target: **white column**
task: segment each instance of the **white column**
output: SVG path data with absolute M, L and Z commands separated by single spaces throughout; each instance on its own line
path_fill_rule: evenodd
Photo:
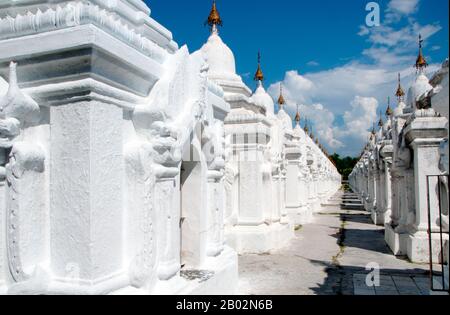
M 392 197 L 391 168 L 391 162 L 393 162 L 388 159 L 385 159 L 384 164 L 385 162 L 385 188 L 384 186 L 385 192 L 385 209 L 384 222 L 385 224 L 390 222 L 390 220 L 392 212 Z
M 405 136 L 409 144 L 414 149 L 414 184 L 415 206 L 415 221 L 413 224 L 413 230 L 408 240 L 408 257 L 415 262 L 426 262 L 429 260 L 428 237 L 427 233 L 428 227 L 428 209 L 431 208 L 431 232 L 436 233 L 440 230 L 437 225 L 438 219 L 438 182 L 436 178 L 430 180 L 429 191 L 427 185 L 427 176 L 442 174 L 439 168 L 440 156 L 439 147 L 442 140 L 447 134 L 446 126 L 447 122 L 446 118 L 429 115 L 429 117 L 416 117 L 407 127 L 405 131 Z M 433 254 L 435 261 L 439 258 L 440 241 L 438 235 L 433 233 Z
M 3 175 L 0 175 L 0 182 L 0 295 L 5 294 L 6 288 L 6 282 L 5 284 L 6 277 L 6 265 L 5 267 L 6 262 L 5 255 L 6 255 L 5 236 L 5 198 L 6 194 L 5 189 L 5 181 Z M 0 149 L 0 154 L 3 153 Z M 0 164 L 4 164 L 1 161 Z M 0 160 L 2 157 L 0 155 Z M 2 168 L 0 166 L 0 171 Z

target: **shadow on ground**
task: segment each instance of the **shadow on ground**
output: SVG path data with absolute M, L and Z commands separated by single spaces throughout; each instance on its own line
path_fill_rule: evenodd
M 369 214 L 360 211 L 344 210 L 340 213 L 334 213 L 340 217 L 341 227 L 339 231 L 332 235 L 337 241 L 340 251 L 333 259 L 332 263 L 328 263 L 324 261 L 311 261 L 313 264 L 321 266 L 325 269 L 327 276 L 324 283 L 310 289 L 317 295 L 355 295 L 355 274 L 359 279 L 363 278 L 363 287 L 365 282 L 365 277 L 373 271 L 364 268 L 353 266 L 342 266 L 340 260 L 347 250 L 354 249 L 360 249 L 386 255 L 393 255 L 392 251 L 388 247 L 384 239 L 384 229 L 375 229 Z M 378 271 L 383 282 L 386 279 L 392 279 L 392 277 L 402 277 L 411 278 L 416 277 L 426 281 L 429 276 L 429 272 L 422 269 L 382 269 Z M 348 228 L 351 223 L 355 223 L 359 225 L 360 229 Z M 382 289 L 384 284 L 381 284 Z M 357 288 L 357 291 L 361 288 Z
M 331 265 L 321 261 L 313 261 L 311 262 L 322 266 L 326 269 L 327 276 L 323 284 L 319 285 L 316 287 L 310 288 L 316 295 L 355 295 L 354 276 L 357 275 L 368 275 L 372 271 L 367 271 L 365 268 L 348 266 L 339 266 Z M 380 269 L 380 276 L 382 277 L 386 276 L 393 277 L 397 276 L 402 277 L 420 277 L 426 279 L 429 277 L 429 273 L 421 269 L 409 269 L 405 270 L 391 269 Z M 383 279 L 381 281 L 381 286 L 384 286 Z

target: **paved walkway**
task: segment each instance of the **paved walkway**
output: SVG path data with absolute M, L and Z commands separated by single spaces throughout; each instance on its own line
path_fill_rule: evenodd
M 378 227 L 373 224 L 367 212 L 359 210 L 344 210 L 338 201 L 342 196 L 341 192 L 335 200 L 335 204 L 327 205 L 321 213 L 317 213 L 313 223 L 299 228 L 293 241 L 285 248 L 266 255 L 245 255 L 239 257 L 240 279 L 239 293 L 247 295 L 429 295 L 428 266 L 416 264 L 394 257 L 384 241 L 384 231 L 382 227 Z M 367 286 L 366 279 L 370 271 L 365 270 L 368 264 L 374 264 L 380 267 L 380 286 Z

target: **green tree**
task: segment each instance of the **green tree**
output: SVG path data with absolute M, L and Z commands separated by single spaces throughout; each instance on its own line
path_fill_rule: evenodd
M 339 172 L 343 177 L 344 180 L 348 180 L 348 177 L 352 171 L 358 161 L 358 158 L 349 157 L 345 157 L 343 158 L 338 154 L 336 153 L 332 155 L 331 154 L 330 158 L 337 168 Z

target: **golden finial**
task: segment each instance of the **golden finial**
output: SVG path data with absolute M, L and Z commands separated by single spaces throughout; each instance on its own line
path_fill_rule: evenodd
M 415 64 L 417 70 L 421 70 L 427 67 L 428 65 L 428 64 L 424 56 L 423 55 L 423 44 L 424 40 L 423 40 L 421 35 L 419 35 L 419 55 L 416 62 L 416 66 Z
M 280 95 L 277 102 L 280 107 L 281 107 L 286 104 L 286 102 L 283 95 L 283 88 L 281 82 L 280 84 Z
M 206 22 L 205 23 L 214 29 L 215 28 L 218 26 L 222 26 L 223 24 L 219 13 L 216 6 L 216 1 L 214 0 L 213 3 L 211 11 Z
M 388 106 L 386 112 L 386 116 L 389 117 L 393 115 L 393 110 L 391 109 L 390 102 L 390 97 L 388 97 Z
M 258 68 L 255 75 L 254 80 L 257 81 L 261 81 L 261 83 L 264 79 L 264 75 L 261 68 L 261 54 L 262 53 L 258 52 Z
M 380 110 L 380 118 L 378 124 L 378 125 L 380 128 L 384 126 L 384 123 L 381 112 Z
M 402 101 L 404 96 L 405 96 L 405 93 L 401 85 L 401 76 L 399 72 L 398 77 L 398 87 L 395 95 L 396 95 L 397 98 L 400 103 Z
M 308 135 L 309 132 L 308 121 L 307 117 L 305 120 L 304 130 Z
M 299 110 L 299 105 L 297 105 L 297 112 L 295 118 L 295 120 L 298 126 L 300 123 L 301 118 Z

